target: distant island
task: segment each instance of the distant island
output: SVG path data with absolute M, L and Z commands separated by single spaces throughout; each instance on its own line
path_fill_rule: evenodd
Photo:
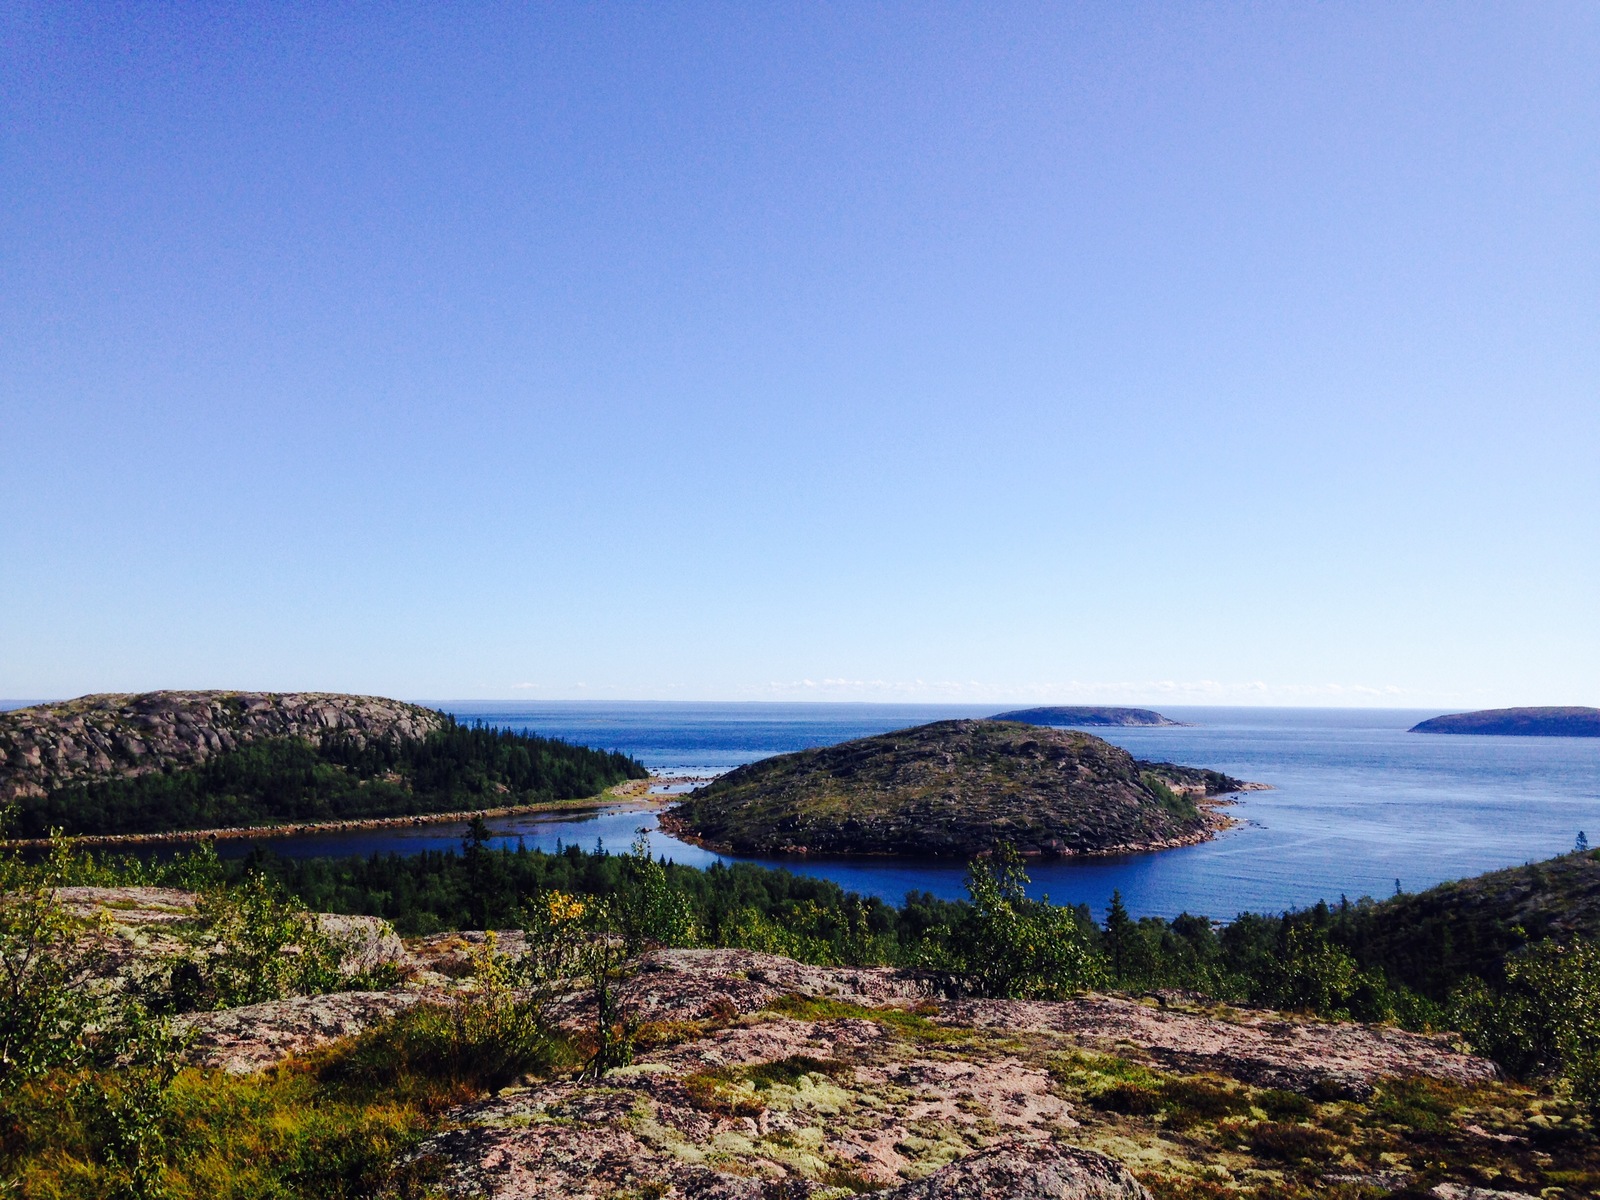
M 1050 706 L 1010 711 L 995 715 L 992 720 L 1011 721 L 1040 726 L 1178 726 L 1182 724 L 1151 710 L 1123 707 L 1089 706 Z
M 709 847 L 738 853 L 921 856 L 966 859 L 1008 842 L 1030 857 L 1139 852 L 1208 840 L 1226 821 L 1205 801 L 1222 794 L 1260 787 L 1208 770 L 1136 760 L 1125 751 L 1087 733 L 990 720 L 952 720 L 770 758 L 740 767 L 692 793 L 662 817 L 662 828 Z
M 222 691 L 162 692 L 94 695 L 0 713 L 0 802 L 17 808 L 11 835 L 36 839 L 57 828 L 70 835 L 107 836 L 455 813 L 585 798 L 647 771 L 633 758 L 527 734 L 460 724 L 445 713 L 385 698 L 322 693 L 267 693 Z
M 1414 725 L 1409 732 L 1445 734 L 1580 737 L 1600 737 L 1600 708 L 1570 706 L 1566 707 L 1526 707 L 1484 710 L 1439 716 Z

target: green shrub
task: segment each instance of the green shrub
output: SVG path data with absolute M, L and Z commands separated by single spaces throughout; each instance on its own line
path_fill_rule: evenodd
M 574 1056 L 564 1038 L 547 1028 L 534 1006 L 516 1001 L 497 1002 L 478 999 L 446 1004 L 420 1004 L 359 1035 L 352 1043 L 314 1061 L 314 1074 L 336 1094 L 353 1101 L 378 1098 L 405 1103 L 425 1112 L 437 1112 L 503 1086 L 529 1073 L 544 1073 L 571 1062 Z
M 87 1032 L 107 1018 L 105 998 L 90 985 L 101 970 L 104 956 L 95 937 L 105 930 L 68 912 L 56 899 L 54 889 L 65 884 L 72 870 L 72 858 L 65 844 L 57 840 L 44 862 L 32 867 L 13 855 L 0 856 L 0 1092 L 8 1091 L 53 1069 L 78 1067 L 92 1060 L 93 1040 Z
M 853 1064 L 834 1058 L 822 1059 L 807 1055 L 792 1055 L 780 1060 L 754 1065 L 745 1069 L 743 1074 L 757 1090 L 764 1090 L 776 1084 L 794 1086 L 808 1075 L 821 1075 L 833 1078 L 850 1077 L 854 1071 Z
M 689 946 L 697 943 L 698 935 L 692 906 L 687 896 L 673 886 L 665 865 L 652 857 L 646 830 L 640 829 L 624 862 L 624 881 L 616 897 L 615 921 L 618 934 L 623 938 L 627 952 L 631 955 L 656 946 Z
M 80 1072 L 54 1072 L 0 1099 L 0 1177 L 13 1181 L 18 1196 L 67 1200 L 154 1200 L 379 1200 L 421 1200 L 425 1186 L 438 1176 L 437 1164 L 412 1153 L 429 1126 L 418 1110 L 381 1102 L 348 1102 L 331 1095 L 310 1075 L 292 1068 L 246 1077 L 187 1069 L 173 1078 L 141 1136 L 142 1156 L 109 1129 L 104 1104 L 130 1102 L 129 1081 L 121 1071 L 99 1069 Z
M 1095 1106 L 1108 1111 L 1131 1115 L 1152 1115 L 1163 1109 L 1162 1095 L 1154 1088 L 1130 1082 L 1117 1082 L 1091 1095 L 1090 1100 Z
M 760 1117 L 766 1110 L 766 1104 L 761 1099 L 742 1090 L 732 1072 L 721 1068 L 689 1074 L 683 1081 L 684 1092 L 690 1107 L 714 1115 L 740 1117 Z
M 260 875 L 252 874 L 237 886 L 216 888 L 200 894 L 195 953 L 175 966 L 172 973 L 173 1005 L 181 1010 L 234 1007 L 296 995 L 313 995 L 342 989 L 348 983 L 339 969 L 345 946 L 324 932 L 304 906 Z
M 1164 1080 L 1159 1090 L 1162 1105 L 1168 1113 L 1186 1120 L 1212 1120 L 1231 1115 L 1247 1113 L 1251 1106 L 1249 1097 L 1243 1093 L 1200 1078 L 1175 1077 Z
M 1245 1136 L 1251 1149 L 1261 1157 L 1291 1163 L 1325 1161 L 1336 1143 L 1330 1134 L 1309 1125 L 1274 1122 L 1262 1122 L 1251 1127 Z
M 1292 1091 L 1269 1089 L 1256 1094 L 1255 1104 L 1272 1119 L 1278 1121 L 1296 1121 L 1308 1119 L 1316 1113 L 1316 1106 L 1310 1099 Z
M 1420 1078 L 1388 1080 L 1370 1103 L 1368 1118 L 1374 1124 L 1395 1126 L 1410 1131 L 1442 1133 L 1453 1127 L 1452 1116 L 1458 1104 L 1449 1093 L 1448 1085 Z
M 967 885 L 970 901 L 958 923 L 925 952 L 924 964 L 947 975 L 953 987 L 986 996 L 1013 998 L 1060 998 L 1107 982 L 1106 964 L 1094 946 L 1086 920 L 1074 910 L 1051 905 L 1047 898 L 1035 901 L 1026 896 L 1027 877 L 1015 848 L 1003 844 L 991 857 L 975 859 L 969 866 Z
M 1476 1048 L 1492 1057 L 1514 1075 L 1525 1078 L 1557 1073 L 1570 1083 L 1575 1098 L 1593 1118 L 1600 1121 L 1600 943 L 1579 942 L 1566 946 L 1546 941 L 1506 960 L 1503 986 L 1495 991 L 1479 980 L 1460 988 L 1453 999 L 1453 1013 L 1463 1033 Z

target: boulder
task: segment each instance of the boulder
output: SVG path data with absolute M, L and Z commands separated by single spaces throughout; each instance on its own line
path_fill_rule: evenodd
M 1148 1200 L 1150 1194 L 1123 1165 L 1101 1153 L 1051 1142 L 1007 1143 L 954 1162 L 924 1179 L 878 1193 L 880 1200 Z

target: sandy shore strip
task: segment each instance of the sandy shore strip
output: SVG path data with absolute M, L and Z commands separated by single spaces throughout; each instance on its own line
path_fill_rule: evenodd
M 650 810 L 670 805 L 683 797 L 666 791 L 687 785 L 698 786 L 709 781 L 712 776 L 653 775 L 645 779 L 629 780 L 593 797 L 471 810 L 461 810 L 389 817 L 131 834 L 70 836 L 66 840 L 75 846 L 92 848 L 258 838 L 416 826 L 545 813 L 585 812 L 600 808 Z M 49 838 L 0 840 L 0 847 L 12 849 L 38 849 L 50 846 Z

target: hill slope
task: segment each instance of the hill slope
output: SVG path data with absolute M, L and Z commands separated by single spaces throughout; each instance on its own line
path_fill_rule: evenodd
M 70 834 L 111 835 L 439 813 L 589 796 L 645 770 L 630 758 L 529 735 L 463 726 L 444 713 L 384 698 L 314 693 L 277 694 L 218 691 L 92 696 L 0 714 L 0 801 L 17 804 L 17 834 L 36 838 L 57 827 Z
M 1124 751 L 1086 733 L 995 721 L 944 721 L 825 748 L 778 756 L 742 767 L 697 790 L 662 819 L 664 827 L 715 846 L 748 853 L 891 854 L 966 858 L 1008 841 L 1030 856 L 1129 852 L 1187 844 L 1207 839 L 1222 821 L 1196 803 L 1196 799 L 1245 787 L 1220 773 L 1136 761 Z
M 1487 710 L 1445 715 L 1424 721 L 1413 727 L 1410 732 L 1445 734 L 1600 737 L 1600 708 L 1573 707 L 1528 707 Z
M 1381 968 L 1389 977 L 1435 999 L 1442 999 L 1459 983 L 1474 976 L 1497 980 L 1505 958 L 1531 943 L 1551 938 L 1559 942 L 1600 938 L 1600 851 L 1572 854 L 1438 885 L 1425 891 L 1332 910 L 1329 930 L 1364 965 Z
M 47 793 L 63 787 L 196 765 L 215 755 L 264 738 L 297 737 L 319 740 L 328 733 L 341 732 L 357 739 L 401 737 L 421 738 L 443 727 L 450 718 L 433 710 L 384 698 L 322 693 L 264 693 L 221 691 L 158 691 L 138 694 L 99 694 L 0 713 L 0 802 Z

